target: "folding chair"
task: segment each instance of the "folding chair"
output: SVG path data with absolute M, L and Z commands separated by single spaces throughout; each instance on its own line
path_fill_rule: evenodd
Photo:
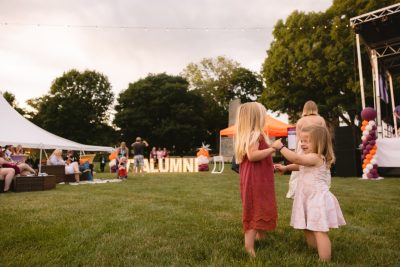
M 214 166 L 212 171 L 211 173 L 215 174 L 219 174 L 223 172 L 224 168 L 224 160 L 223 156 L 214 156 L 213 159 Z

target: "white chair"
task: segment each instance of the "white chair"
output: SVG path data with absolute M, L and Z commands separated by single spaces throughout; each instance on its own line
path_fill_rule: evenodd
M 223 172 L 224 168 L 224 160 L 223 156 L 214 156 L 213 159 L 214 166 L 212 172 L 210 173 L 215 174 L 219 174 Z

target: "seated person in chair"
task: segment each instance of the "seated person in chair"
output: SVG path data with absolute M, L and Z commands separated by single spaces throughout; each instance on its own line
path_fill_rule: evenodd
M 0 166 L 4 168 L 13 168 L 15 171 L 15 175 L 19 174 L 23 176 L 31 175 L 35 175 L 36 173 L 34 169 L 33 169 L 27 164 L 23 162 L 15 162 L 10 160 L 6 160 L 4 155 L 2 151 L 0 153 Z
M 65 174 L 74 174 L 75 181 L 78 183 L 80 182 L 79 174 L 80 174 L 78 162 L 73 162 L 70 160 L 64 161 L 62 157 L 62 150 L 60 149 L 55 149 L 50 157 L 48 161 L 48 165 L 65 165 Z
M 0 180 L 4 180 L 4 187 L 3 191 L 5 192 L 9 192 L 10 186 L 14 178 L 15 174 L 15 170 L 12 168 L 6 168 L 0 167 Z

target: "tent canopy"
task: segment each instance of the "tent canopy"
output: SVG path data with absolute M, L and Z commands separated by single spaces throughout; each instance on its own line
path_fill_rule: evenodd
M 264 130 L 269 136 L 287 136 L 288 134 L 287 129 L 291 127 L 295 127 L 293 125 L 287 124 L 268 115 L 266 117 L 266 124 Z M 220 131 L 220 135 L 223 136 L 231 136 L 235 135 L 235 127 L 234 125 Z
M 19 144 L 23 147 L 27 148 L 46 149 L 68 149 L 82 151 L 101 151 L 110 152 L 114 149 L 111 147 L 86 145 L 71 141 L 53 134 L 37 126 L 25 118 L 9 105 L 9 104 L 0 93 L 0 115 L 2 123 L 2 128 L 0 132 L 0 145 L 4 146 L 12 144 Z

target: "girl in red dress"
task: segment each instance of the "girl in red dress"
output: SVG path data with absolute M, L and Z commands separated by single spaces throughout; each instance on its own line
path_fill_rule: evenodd
M 274 168 L 271 155 L 276 151 L 267 144 L 268 137 L 264 132 L 266 113 L 265 107 L 259 103 L 255 102 L 249 102 L 240 106 L 237 113 L 236 122 L 235 151 L 236 162 L 240 165 L 240 187 L 243 210 L 242 216 L 245 246 L 245 248 L 249 255 L 255 257 L 255 251 L 254 246 L 255 240 L 264 239 L 266 230 L 275 230 L 277 221 L 277 212 L 274 183 Z

